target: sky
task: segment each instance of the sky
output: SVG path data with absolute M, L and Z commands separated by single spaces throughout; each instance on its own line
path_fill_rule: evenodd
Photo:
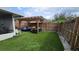
M 47 19 L 51 19 L 55 17 L 54 16 L 55 14 L 59 14 L 63 12 L 64 14 L 64 12 L 69 13 L 73 12 L 72 13 L 72 14 L 76 14 L 79 15 L 79 7 L 0 7 L 1 8 L 15 13 L 20 14 L 26 17 L 35 16 L 42 16 Z

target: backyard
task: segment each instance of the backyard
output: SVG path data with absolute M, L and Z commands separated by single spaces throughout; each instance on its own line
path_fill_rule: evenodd
M 12 38 L 2 41 L 0 41 L 0 51 L 63 51 L 64 49 L 64 48 L 61 42 L 57 33 L 55 32 L 40 32 L 36 34 L 35 33 L 27 32 L 22 32 L 21 34 Z

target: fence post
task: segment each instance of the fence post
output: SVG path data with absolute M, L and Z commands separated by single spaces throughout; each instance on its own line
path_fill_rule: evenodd
M 77 26 L 76 37 L 74 45 L 75 48 L 79 48 L 78 43 L 79 45 L 79 19 L 77 19 L 77 24 L 78 22 Z
M 71 45 L 72 50 L 74 47 L 74 45 L 76 37 L 78 26 L 79 21 L 77 17 L 75 20 L 75 22 L 73 30 L 72 38 L 70 43 Z

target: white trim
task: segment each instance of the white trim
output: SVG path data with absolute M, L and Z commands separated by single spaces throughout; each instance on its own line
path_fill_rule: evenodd
M 3 40 L 13 37 L 15 35 L 13 31 L 12 33 L 2 34 L 0 36 L 0 41 Z
M 15 24 L 15 20 L 13 16 L 12 15 L 12 19 L 13 31 L 16 36 Z

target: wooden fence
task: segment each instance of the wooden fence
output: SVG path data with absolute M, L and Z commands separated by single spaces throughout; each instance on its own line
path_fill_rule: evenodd
M 51 23 L 47 22 L 49 23 L 43 23 L 42 26 L 43 31 L 57 31 L 58 25 L 57 23 Z
M 71 46 L 71 49 L 79 49 L 79 17 L 76 18 L 72 20 L 68 21 L 67 20 L 64 24 L 60 24 L 58 30 L 61 34 L 68 42 Z

